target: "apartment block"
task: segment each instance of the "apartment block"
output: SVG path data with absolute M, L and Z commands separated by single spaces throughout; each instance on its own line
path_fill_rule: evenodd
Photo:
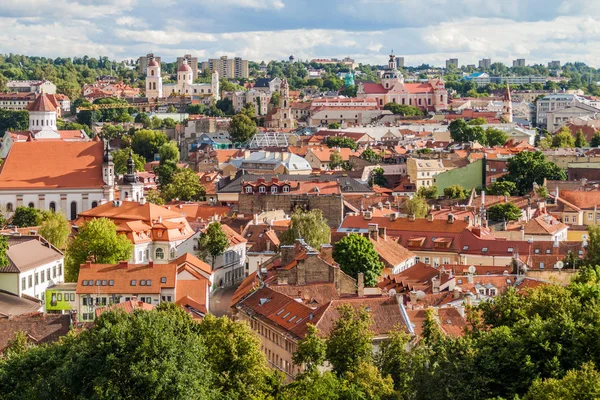
M 153 53 L 150 53 L 145 56 L 143 56 L 139 57 L 138 62 L 139 73 L 145 75 L 147 71 L 148 63 L 149 61 L 153 59 L 160 65 L 161 63 L 161 57 L 155 57 Z
M 456 68 L 458 68 L 458 59 L 456 58 L 451 58 L 447 60 L 446 61 L 446 69 L 451 68 L 449 67 L 453 66 Z
M 186 54 L 182 57 L 177 57 L 177 67 L 178 69 L 185 63 L 191 67 L 193 72 L 193 77 L 194 79 L 198 78 L 198 67 L 199 63 L 197 57 L 193 57 L 189 54 Z
M 217 71 L 220 77 L 231 78 L 248 78 L 249 75 L 248 60 L 244 60 L 239 57 L 236 57 L 231 59 L 226 56 L 223 56 L 217 59 L 210 59 L 206 62 L 202 62 L 201 69 L 203 71 L 208 69 L 211 73 Z

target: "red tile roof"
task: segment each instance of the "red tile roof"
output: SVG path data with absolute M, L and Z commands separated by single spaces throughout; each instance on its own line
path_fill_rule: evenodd
M 102 178 L 103 146 L 102 142 L 69 142 L 44 140 L 46 141 L 18 142 L 13 144 L 5 161 L 0 171 L 0 189 L 17 188 L 21 189 L 46 188 L 100 188 L 104 186 L 104 182 Z
M 128 293 L 145 294 L 159 294 L 162 288 L 175 288 L 177 266 L 174 264 L 128 264 L 126 261 L 119 264 L 83 264 L 80 269 L 76 293 L 79 294 L 124 294 Z M 150 284 L 141 285 L 141 280 L 146 281 L 150 280 Z M 166 278 L 166 282 L 161 282 L 161 278 Z M 131 282 L 136 281 L 135 287 Z M 113 285 L 110 284 L 112 279 Z
M 56 112 L 56 107 L 51 100 L 47 95 L 42 93 L 34 102 L 28 105 L 26 109 L 31 112 Z

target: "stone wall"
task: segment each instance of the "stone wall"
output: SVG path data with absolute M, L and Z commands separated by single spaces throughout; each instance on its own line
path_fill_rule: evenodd
M 238 205 L 238 213 L 246 215 L 258 214 L 264 211 L 281 210 L 288 214 L 294 211 L 297 206 L 307 211 L 318 209 L 322 211 L 324 217 L 331 228 L 338 228 L 342 222 L 343 216 L 343 200 L 341 195 L 287 195 L 281 194 L 277 195 L 269 194 L 260 195 L 256 194 L 248 194 L 240 193 Z

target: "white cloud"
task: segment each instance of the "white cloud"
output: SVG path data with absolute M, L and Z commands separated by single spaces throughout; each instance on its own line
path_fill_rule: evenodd
M 149 26 L 148 25 L 143 19 L 131 16 L 124 16 L 116 19 L 116 24 L 121 26 L 125 26 L 135 28 L 146 28 Z
M 205 0 L 207 5 L 223 7 L 223 6 L 232 7 L 246 8 L 261 9 L 275 9 L 279 10 L 285 7 L 285 4 L 280 0 Z

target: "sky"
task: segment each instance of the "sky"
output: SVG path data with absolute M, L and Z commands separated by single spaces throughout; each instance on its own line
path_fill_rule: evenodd
M 392 48 L 396 55 L 405 57 L 405 65 L 419 65 L 423 63 L 441 66 L 448 57 L 458 58 L 461 65 L 474 64 L 482 57 L 509 64 L 516 58 L 525 58 L 528 64 L 548 62 L 552 60 L 584 62 L 596 68 L 600 67 L 600 44 L 600 0 L 2 0 L 0 6 L 0 52 L 52 57 L 97 56 L 103 55 L 115 60 L 132 59 L 151 52 L 165 61 L 172 61 L 179 55 L 190 54 L 204 60 L 221 56 L 237 56 L 254 61 L 285 60 L 291 55 L 300 60 L 349 56 L 362 63 L 385 64 Z

